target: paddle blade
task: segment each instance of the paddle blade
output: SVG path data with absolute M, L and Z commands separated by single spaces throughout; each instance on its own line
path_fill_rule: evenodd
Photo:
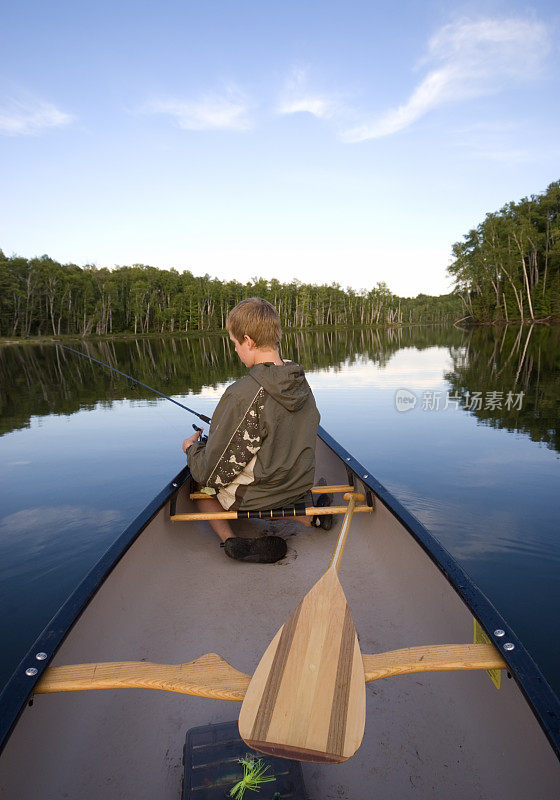
M 329 569 L 305 597 L 276 635 L 265 652 L 248 687 L 239 717 L 239 733 L 249 746 L 266 754 L 304 761 L 335 763 L 345 761 L 355 753 L 362 741 L 365 724 L 365 683 L 363 662 L 352 618 L 341 586 L 334 569 Z

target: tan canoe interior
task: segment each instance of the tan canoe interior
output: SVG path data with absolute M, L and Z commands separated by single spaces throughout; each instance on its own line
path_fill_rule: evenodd
M 245 564 L 227 559 L 207 523 L 170 523 L 168 505 L 150 523 L 95 596 L 55 658 L 54 665 L 109 661 L 146 661 L 174 664 L 190 661 L 205 653 L 218 652 L 237 669 L 251 674 L 277 629 L 328 566 L 341 518 L 329 533 L 306 529 L 292 521 L 234 523 L 245 536 L 257 527 L 288 537 L 288 557 L 274 566 Z M 560 764 L 515 684 L 502 671 L 502 688 L 498 691 L 484 671 L 408 674 L 367 683 L 366 735 L 355 757 L 341 765 L 303 764 L 307 795 L 311 800 L 389 798 L 496 798 L 545 800 L 559 796 Z M 74 800 L 175 800 L 181 797 L 182 751 L 188 728 L 238 718 L 240 703 L 142 689 L 125 689 L 37 695 L 20 720 L 0 761 L 0 796 L 12 800 L 67 798 Z M 471 643 L 473 618 L 442 575 L 393 515 L 378 500 L 373 514 L 355 514 L 339 575 L 350 606 L 363 654 L 423 645 Z M 317 475 L 334 484 L 347 482 L 344 464 L 319 440 Z M 181 497 L 176 510 L 190 511 L 188 499 Z

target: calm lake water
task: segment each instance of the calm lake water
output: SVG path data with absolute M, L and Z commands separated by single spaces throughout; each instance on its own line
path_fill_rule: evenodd
M 303 332 L 285 336 L 283 355 L 304 364 L 322 415 L 322 424 L 410 509 L 458 560 L 514 628 L 555 689 L 560 694 L 560 536 L 560 329 L 511 327 L 465 331 L 433 328 L 378 332 L 369 330 Z M 0 597 L 1 615 L 0 687 L 38 634 L 106 548 L 167 481 L 185 465 L 180 445 L 196 419 L 171 403 L 117 375 L 53 345 L 0 346 Z M 244 373 L 226 337 L 219 334 L 176 339 L 150 339 L 76 343 L 77 347 L 210 416 L 226 385 Z

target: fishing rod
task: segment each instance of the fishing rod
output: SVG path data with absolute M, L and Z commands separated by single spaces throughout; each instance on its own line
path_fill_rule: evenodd
M 90 356 L 87 354 L 59 343 L 57 346 L 84 357 L 113 371 L 136 383 L 179 406 L 208 424 L 211 422 L 211 418 L 205 415 L 199 413 L 159 391 L 108 364 Z M 196 426 L 192 425 L 195 429 L 200 430 Z

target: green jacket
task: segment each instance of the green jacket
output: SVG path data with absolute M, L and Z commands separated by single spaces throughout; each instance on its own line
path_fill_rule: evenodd
M 212 418 L 208 442 L 194 444 L 187 450 L 187 462 L 193 476 L 202 486 L 214 489 L 223 508 L 248 510 L 273 508 L 289 505 L 302 496 L 314 483 L 316 434 L 320 418 L 313 395 L 301 366 L 287 361 L 282 366 L 266 363 L 255 365 L 248 374 L 228 387 L 221 398 Z

